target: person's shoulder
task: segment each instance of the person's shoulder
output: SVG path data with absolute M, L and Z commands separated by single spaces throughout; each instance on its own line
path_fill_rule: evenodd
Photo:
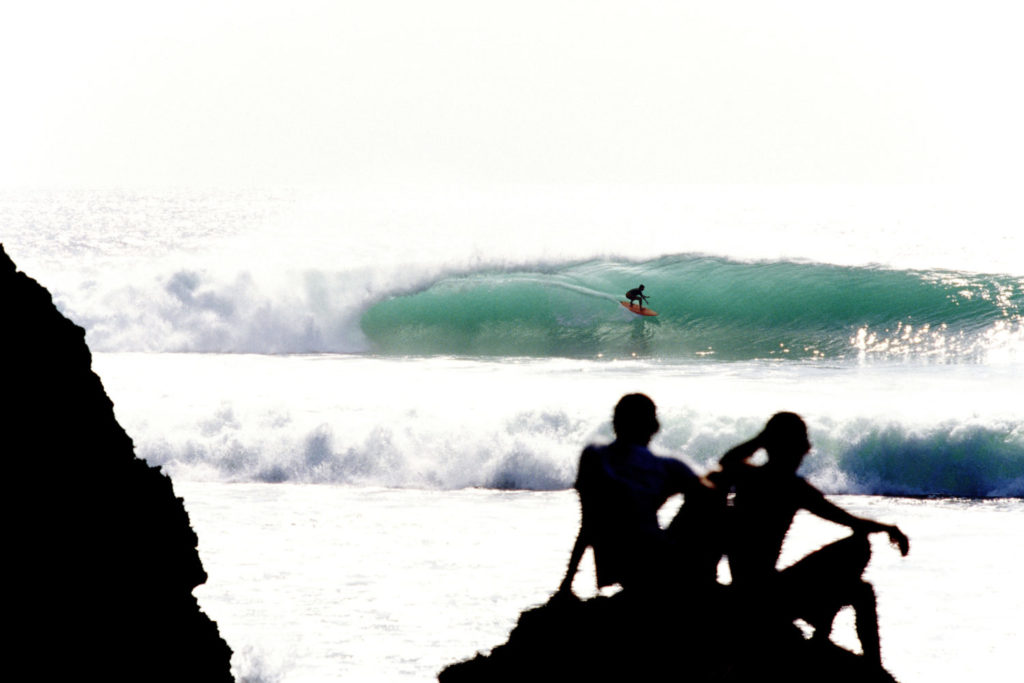
M 794 476 L 792 482 L 792 488 L 802 496 L 806 497 L 823 498 L 825 494 L 803 477 L 799 476 Z
M 794 474 L 791 480 L 793 486 L 802 490 L 819 491 L 814 485 L 807 481 L 805 477 Z
M 801 495 L 800 484 L 797 476 L 790 474 L 781 475 L 778 471 L 765 465 L 759 465 L 744 462 L 734 464 L 725 470 L 727 479 L 736 487 L 737 491 L 742 490 L 748 494 L 761 495 L 765 492 L 770 491 L 777 497 L 791 500 Z
M 692 468 L 680 459 L 669 456 L 654 456 L 668 468 L 672 469 L 681 470 L 692 471 Z
M 648 465 L 652 463 L 660 465 L 671 458 L 655 455 L 647 446 L 633 444 L 628 446 L 627 451 L 627 456 L 631 461 L 638 462 L 647 463 Z
M 668 456 L 657 456 L 648 451 L 647 454 L 667 475 L 686 478 L 696 478 L 697 476 L 690 466 L 681 460 Z
M 581 453 L 579 464 L 581 470 L 588 468 L 599 466 L 607 460 L 608 454 L 608 446 L 592 444 L 585 447 Z

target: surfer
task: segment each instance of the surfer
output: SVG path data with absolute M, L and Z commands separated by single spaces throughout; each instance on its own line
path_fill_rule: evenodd
M 669 537 L 659 526 L 657 512 L 670 496 L 680 492 L 687 496 L 710 492 L 705 483 L 684 463 L 676 459 L 655 456 L 648 449 L 649 441 L 659 429 L 655 404 L 645 394 L 630 394 L 621 398 L 614 410 L 613 423 L 616 439 L 607 446 L 588 446 L 581 455 L 575 487 L 579 493 L 581 508 L 581 527 L 573 549 L 566 574 L 556 595 L 571 595 L 571 585 L 586 547 L 593 548 L 597 582 L 599 588 L 618 583 L 625 588 L 633 586 L 650 587 L 662 585 L 673 564 Z
M 644 308 L 644 304 L 649 298 L 643 294 L 644 286 L 645 285 L 641 284 L 636 288 L 628 290 L 625 295 L 630 304 L 634 304 L 634 301 L 639 301 L 640 308 Z
M 745 598 L 789 619 L 800 617 L 814 627 L 814 639 L 823 640 L 829 637 L 836 614 L 845 605 L 853 606 L 856 616 L 856 629 L 866 659 L 881 664 L 875 593 L 871 585 L 861 578 L 870 557 L 869 533 L 884 532 L 905 557 L 909 550 L 909 540 L 897 527 L 854 516 L 826 499 L 818 489 L 795 473 L 810 448 L 805 422 L 795 413 L 778 413 L 770 419 L 762 432 L 752 439 L 733 448 L 720 459 L 720 470 L 707 476 L 723 492 L 731 490 L 736 493 L 727 511 L 729 532 L 726 547 L 733 584 Z M 776 567 L 782 544 L 796 512 L 802 508 L 824 519 L 851 528 L 853 535 L 817 550 L 790 567 L 777 572 Z M 762 448 L 767 452 L 768 462 L 760 466 L 750 465 L 747 460 Z

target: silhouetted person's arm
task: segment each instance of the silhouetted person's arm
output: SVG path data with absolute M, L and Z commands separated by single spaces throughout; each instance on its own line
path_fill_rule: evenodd
M 705 476 L 705 480 L 713 485 L 722 489 L 728 489 L 733 480 L 733 474 L 737 467 L 744 464 L 758 450 L 763 447 L 762 434 L 732 448 L 719 459 L 719 470 L 710 472 Z
M 906 556 L 909 551 L 909 540 L 898 527 L 855 516 L 826 499 L 824 495 L 814 489 L 815 495 L 809 496 L 803 503 L 804 508 L 810 512 L 822 518 L 847 527 L 857 533 L 868 534 L 876 532 L 884 532 L 888 534 L 891 543 L 899 548 L 901 555 Z
M 570 557 L 566 574 L 558 590 L 556 595 L 565 595 L 572 594 L 572 586 L 573 580 L 578 570 L 579 564 L 588 545 L 582 525 L 580 529 Z
M 762 433 L 753 438 L 732 448 L 720 458 L 719 464 L 724 470 L 744 462 L 754 455 L 756 451 L 763 447 Z

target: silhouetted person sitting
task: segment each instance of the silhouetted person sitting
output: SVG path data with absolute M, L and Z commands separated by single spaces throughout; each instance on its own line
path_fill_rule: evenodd
M 854 516 L 827 500 L 821 492 L 795 473 L 810 446 L 804 421 L 794 413 L 779 413 L 772 417 L 759 435 L 729 451 L 720 460 L 721 470 L 707 477 L 721 489 L 732 488 L 735 493 L 729 513 L 729 533 L 727 552 L 734 585 L 742 597 L 779 614 L 787 620 L 802 618 L 815 628 L 813 639 L 828 639 L 836 613 L 845 605 L 852 605 L 856 614 L 856 628 L 866 660 L 881 664 L 875 595 L 872 586 L 861 578 L 871 554 L 867 534 L 884 531 L 904 556 L 909 551 L 909 540 L 897 527 Z M 820 517 L 852 529 L 854 534 L 822 548 L 782 571 L 775 570 L 781 547 L 795 514 L 801 508 Z M 767 451 L 769 461 L 761 466 L 753 466 L 746 461 L 762 447 Z
M 628 290 L 625 295 L 630 304 L 634 304 L 635 301 L 642 309 L 645 303 L 649 298 L 643 294 L 644 286 L 645 285 L 641 284 L 636 288 Z
M 654 402 L 644 394 L 630 394 L 623 397 L 615 407 L 613 422 L 616 440 L 608 446 L 588 446 L 581 455 L 576 483 L 581 505 L 581 527 L 572 552 L 566 574 L 557 595 L 570 594 L 573 580 L 584 552 L 588 546 L 593 548 L 598 587 L 604 587 L 618 583 L 625 588 L 654 588 L 668 576 L 670 553 L 668 537 L 658 524 L 657 512 L 670 496 L 677 493 L 687 494 L 707 490 L 699 477 L 682 461 L 653 455 L 646 447 L 659 428 Z

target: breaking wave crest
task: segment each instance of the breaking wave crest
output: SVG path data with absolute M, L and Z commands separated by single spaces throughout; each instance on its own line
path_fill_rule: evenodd
M 237 423 L 233 415 L 220 417 L 225 424 L 212 431 L 195 430 L 187 441 L 173 442 L 166 437 L 138 443 L 139 455 L 188 478 L 225 481 L 317 483 L 446 489 L 475 487 L 497 489 L 555 490 L 572 487 L 580 444 L 612 438 L 607 424 L 594 434 L 590 426 L 559 411 L 516 414 L 499 429 L 464 430 L 455 436 L 449 428 L 416 421 L 399 426 L 376 425 L 357 436 L 338 433 L 326 425 L 262 440 L 259 431 Z M 1024 497 L 1024 429 L 1017 423 L 970 425 L 950 422 L 922 430 L 895 424 L 860 421 L 812 426 L 811 435 L 816 450 L 805 461 L 802 473 L 828 493 L 971 497 Z M 661 453 L 678 455 L 700 472 L 711 469 L 727 448 L 751 436 L 753 424 L 741 419 L 717 421 L 709 428 L 703 420 L 680 416 L 664 418 L 663 431 L 652 448 Z
M 386 355 L 435 355 L 555 357 L 576 358 L 634 356 L 669 359 L 838 359 L 855 357 L 930 358 L 945 362 L 978 361 L 1024 348 L 1024 277 L 944 271 L 922 271 L 791 262 L 745 262 L 686 254 L 642 262 L 604 260 L 529 267 L 484 268 L 448 274 L 430 269 L 288 272 L 261 279 L 250 273 L 221 274 L 184 270 L 154 276 L 150 290 L 143 282 L 94 292 L 95 282 L 73 296 L 56 298 L 67 314 L 87 328 L 90 347 L 100 351 L 291 353 L 369 352 Z M 636 317 L 617 304 L 625 290 L 643 282 L 658 318 Z

